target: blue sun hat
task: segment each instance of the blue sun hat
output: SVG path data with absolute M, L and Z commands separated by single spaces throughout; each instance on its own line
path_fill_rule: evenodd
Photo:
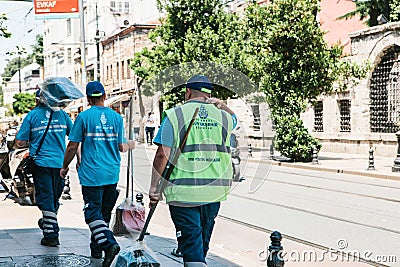
M 195 75 L 188 80 L 186 84 L 186 88 L 188 88 L 201 91 L 210 94 L 212 91 L 212 85 L 210 81 L 206 76 L 202 75 Z

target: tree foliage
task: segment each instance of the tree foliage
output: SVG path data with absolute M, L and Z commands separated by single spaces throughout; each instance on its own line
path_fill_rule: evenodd
M 392 22 L 399 21 L 400 19 L 399 15 L 400 13 L 400 0 L 364 0 L 362 1 L 358 0 L 355 4 L 355 10 L 347 13 L 339 17 L 339 19 L 344 19 L 351 18 L 359 14 L 361 20 L 367 19 L 366 22 L 368 26 L 374 26 L 379 25 L 378 16 L 383 15 Z
M 10 80 L 13 75 L 18 72 L 19 69 L 24 67 L 32 63 L 32 60 L 28 57 L 17 57 L 10 60 L 4 69 L 4 71 L 2 75 L 3 77 L 3 82 L 6 83 Z
M 264 7 L 253 5 L 248 7 L 245 22 L 248 30 L 245 34 L 243 40 L 245 44 L 243 49 L 245 54 L 243 62 L 247 70 L 246 74 L 259 83 L 265 94 L 277 127 L 276 145 L 278 150 L 284 155 L 295 160 L 309 160 L 313 146 L 318 146 L 316 141 L 310 135 L 300 119 L 300 114 L 304 112 L 308 103 L 324 93 L 328 93 L 334 90 L 333 83 L 340 78 L 347 80 L 356 75 L 361 78 L 366 73 L 361 67 L 342 60 L 342 48 L 338 46 L 329 47 L 324 38 L 324 33 L 319 26 L 315 18 L 318 8 L 318 0 L 276 0 Z
M 31 46 L 33 51 L 31 52 L 33 53 L 28 56 L 31 58 L 32 58 L 32 62 L 35 62 L 41 66 L 44 66 L 43 46 L 43 36 L 41 35 L 37 35 L 36 38 L 36 42 L 35 44 Z
M 263 7 L 254 3 L 249 5 L 241 17 L 225 12 L 219 0 L 163 0 L 159 0 L 159 5 L 167 15 L 160 26 L 149 36 L 156 46 L 136 54 L 131 66 L 141 79 L 151 80 L 155 76 L 159 78 L 158 86 L 142 86 L 145 94 L 159 90 L 164 91 L 177 87 L 173 93 L 164 95 L 164 99 L 175 103 L 180 101 L 183 94 L 177 94 L 180 89 L 177 85 L 185 83 L 183 78 L 169 81 L 167 77 L 174 77 L 174 73 L 185 71 L 189 74 L 198 69 L 198 62 L 210 62 L 234 68 L 245 74 L 264 92 L 277 126 L 276 144 L 279 151 L 284 155 L 297 161 L 310 159 L 312 147 L 320 147 L 317 141 L 310 135 L 300 119 L 300 115 L 310 101 L 314 100 L 323 93 L 328 93 L 334 90 L 333 83 L 339 79 L 347 80 L 364 76 L 366 71 L 361 67 L 342 60 L 342 48 L 338 46 L 329 47 L 324 38 L 324 34 L 316 20 L 319 0 L 275 0 Z M 231 82 L 244 89 L 242 93 L 254 92 L 239 82 L 241 76 L 234 74 Z M 220 88 L 217 97 L 224 98 L 231 96 L 237 91 Z M 184 65 L 176 71 L 171 67 L 178 64 Z M 210 72 L 206 74 L 218 78 L 218 74 Z
M 392 0 L 390 4 L 390 10 L 391 8 L 390 17 L 390 21 L 394 22 L 396 21 L 400 21 L 400 0 Z
M 35 62 L 41 66 L 43 66 L 44 62 L 43 51 L 43 35 L 37 35 L 35 44 L 31 46 L 33 50 L 31 54 L 24 56 L 26 53 L 26 49 L 20 46 L 16 46 L 16 51 L 11 52 L 7 52 L 7 54 L 13 56 L 17 56 L 10 60 L 4 69 L 3 75 L 3 83 L 7 83 L 16 72 L 21 68 L 21 69 Z
M 13 103 L 13 109 L 16 115 L 17 114 L 23 114 L 28 112 L 33 108 L 34 108 L 36 103 L 35 100 L 35 94 L 27 93 L 20 93 L 13 96 L 15 100 Z
M 5 27 L 4 23 L 7 19 L 7 18 L 6 14 L 0 14 L 0 37 L 9 38 L 10 38 L 12 34 L 8 31 L 6 25 Z
M 173 81 L 168 82 L 165 77 L 161 77 L 163 83 L 158 86 L 143 87 L 144 94 L 148 95 L 157 91 L 164 93 L 163 99 L 170 103 L 176 103 L 183 100 L 183 94 L 177 94 L 181 89 L 181 85 L 198 70 L 208 75 L 213 82 L 219 78 L 213 69 L 214 65 L 207 67 L 203 64 L 185 69 L 172 67 L 183 63 L 196 62 L 209 62 L 234 67 L 239 62 L 233 60 L 234 58 L 229 55 L 237 43 L 240 24 L 236 15 L 225 12 L 220 0 L 173 0 L 169 1 L 158 1 L 159 7 L 167 14 L 161 25 L 149 35 L 155 46 L 150 49 L 145 49 L 141 52 L 136 54 L 132 66 L 136 74 L 143 79 L 148 80 L 155 76 L 160 77 L 160 73 L 170 68 L 166 76 L 171 77 L 182 76 L 181 82 Z M 232 90 L 220 86 L 214 95 L 224 99 L 235 94 Z M 232 81 L 238 77 L 231 77 Z M 181 74 L 186 72 L 186 76 Z

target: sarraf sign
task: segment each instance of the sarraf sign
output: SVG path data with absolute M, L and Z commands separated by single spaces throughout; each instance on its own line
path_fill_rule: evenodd
M 79 16 L 79 0 L 34 0 L 34 4 L 35 14 L 37 19 L 42 19 L 63 18 L 71 18 Z

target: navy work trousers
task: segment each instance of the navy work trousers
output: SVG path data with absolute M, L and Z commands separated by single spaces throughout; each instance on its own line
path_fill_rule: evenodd
M 60 176 L 60 169 L 58 168 L 42 167 L 35 164 L 34 172 L 33 173 L 33 177 L 35 188 L 35 193 L 36 201 L 38 208 L 42 211 L 43 217 L 43 233 L 44 237 L 49 238 L 58 237 L 59 232 L 59 228 L 57 220 L 57 213 L 60 205 L 59 200 L 62 194 L 64 185 L 64 180 Z
M 209 248 L 209 244 L 215 221 L 215 219 L 218 214 L 220 206 L 220 202 L 219 202 L 196 206 L 178 206 L 170 204 L 169 207 L 171 218 L 175 226 L 178 243 L 178 247 L 180 248 L 183 255 L 184 263 L 206 263 L 205 259 Z
M 84 209 L 84 213 L 85 221 L 88 225 L 91 231 L 91 240 L 90 247 L 92 251 L 105 251 L 112 245 L 117 243 L 112 232 L 111 231 L 108 226 L 111 219 L 111 213 L 117 200 L 119 193 L 116 189 L 117 184 L 110 184 L 112 185 L 96 186 L 95 187 L 89 186 L 82 186 L 83 199 L 85 204 Z

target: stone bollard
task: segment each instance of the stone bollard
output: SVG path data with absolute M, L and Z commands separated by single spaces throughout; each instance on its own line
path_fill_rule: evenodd
M 367 170 L 375 170 L 374 163 L 374 151 L 372 147 L 370 147 L 369 152 L 369 164 Z
M 314 145 L 312 152 L 312 162 L 311 164 L 315 165 L 319 164 L 318 158 L 318 154 L 317 149 Z
M 137 203 L 142 205 L 143 206 L 144 205 L 143 200 L 143 194 L 141 193 L 137 193 L 136 196 L 136 201 Z
M 273 142 L 271 142 L 270 147 L 270 159 L 273 160 L 274 158 L 274 149 Z
M 400 131 L 397 131 L 396 134 L 398 145 L 397 152 L 397 156 L 395 160 L 394 161 L 394 166 L 392 168 L 392 172 L 400 172 Z
M 252 153 L 252 147 L 250 143 L 248 145 L 248 157 L 252 157 L 253 156 Z
M 278 231 L 274 231 L 270 236 L 271 242 L 271 244 L 268 249 L 269 253 L 269 255 L 267 261 L 267 266 L 270 267 L 282 267 L 284 266 L 284 262 L 281 251 L 284 249 L 281 245 L 282 236 L 281 235 Z
M 70 183 L 69 176 L 66 176 L 64 183 L 64 186 L 61 198 L 64 200 L 71 200 L 72 198 L 70 194 Z

